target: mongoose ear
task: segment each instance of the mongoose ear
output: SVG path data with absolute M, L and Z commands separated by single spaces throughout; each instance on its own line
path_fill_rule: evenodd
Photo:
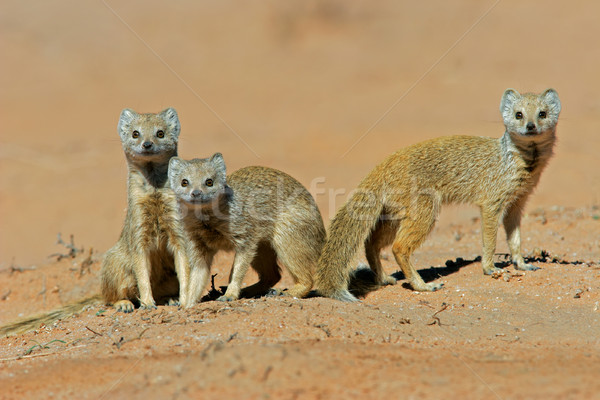
M 220 170 L 224 172 L 226 171 L 226 167 L 224 159 L 221 153 L 215 153 L 214 155 L 210 157 L 209 161 L 214 165 Z
M 169 171 L 180 168 L 182 166 L 183 162 L 184 161 L 180 158 L 175 156 L 175 157 L 170 158 L 169 163 Z
M 510 88 L 505 90 L 502 97 L 500 107 L 500 111 L 503 119 L 509 117 L 507 116 L 512 115 L 514 103 L 522 96 L 515 90 Z
M 119 134 L 124 133 L 125 127 L 131 123 L 139 114 L 134 111 L 134 110 L 127 108 L 122 110 L 119 120 L 118 125 L 118 130 Z
M 180 132 L 180 123 L 177 112 L 174 108 L 171 107 L 164 110 L 159 114 L 167 124 L 167 125 L 170 130 L 177 138 Z
M 554 89 L 550 88 L 543 92 L 541 96 L 548 105 L 553 113 L 559 114 L 561 110 L 561 103 L 559 99 L 558 94 Z

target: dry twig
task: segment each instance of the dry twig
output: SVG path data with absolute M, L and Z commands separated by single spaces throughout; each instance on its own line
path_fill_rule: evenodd
M 57 244 L 62 245 L 69 251 L 65 254 L 61 253 L 55 253 L 48 256 L 49 257 L 56 257 L 56 261 L 59 261 L 65 258 L 74 258 L 80 253 L 84 251 L 83 247 L 79 249 L 75 247 L 74 240 L 74 235 L 70 234 L 70 243 L 65 243 L 62 238 L 61 233 L 57 233 Z
M 448 304 L 442 302 L 441 309 L 437 311 L 431 316 L 432 320 L 433 321 L 427 324 L 430 325 L 434 325 L 437 323 L 438 326 L 442 326 L 441 321 L 437 315 L 442 312 L 448 308 Z

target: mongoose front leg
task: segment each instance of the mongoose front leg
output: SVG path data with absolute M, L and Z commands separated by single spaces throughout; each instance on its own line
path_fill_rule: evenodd
M 521 239 L 520 230 L 521 210 L 521 206 L 518 202 L 509 209 L 504 218 L 504 225 L 507 237 L 508 245 L 511 253 L 512 261 L 517 270 L 538 270 L 539 267 L 525 262 L 521 252 Z
M 482 221 L 482 237 L 483 247 L 482 264 L 484 275 L 490 275 L 504 271 L 501 268 L 495 267 L 493 259 L 496 247 L 497 233 L 499 222 L 500 213 L 496 211 L 482 207 L 481 211 Z
M 189 264 L 188 258 L 183 248 L 177 248 L 175 252 L 174 258 L 175 268 L 177 275 L 179 283 L 179 305 L 185 308 L 191 307 L 194 304 L 190 302 L 188 286 L 189 286 L 190 265 Z
M 190 272 L 188 286 L 188 293 L 187 297 L 188 301 L 188 305 L 184 305 L 184 307 L 191 307 L 197 303 L 201 298 L 202 293 L 207 284 L 210 272 L 210 266 L 212 262 L 212 255 L 203 255 L 199 254 L 191 258 L 192 264 L 190 268 Z
M 247 272 L 251 262 L 255 254 L 255 250 L 243 249 L 245 250 L 238 250 L 235 256 L 231 274 L 231 278 L 225 294 L 217 299 L 219 301 L 233 301 L 239 299 L 242 282 Z
M 136 255 L 135 260 L 134 272 L 135 274 L 140 296 L 140 308 L 145 309 L 156 309 L 156 305 L 152 295 L 150 279 L 150 263 L 149 256 L 147 253 L 144 253 Z

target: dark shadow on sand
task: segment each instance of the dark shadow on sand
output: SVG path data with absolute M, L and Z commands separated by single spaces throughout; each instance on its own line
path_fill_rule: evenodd
M 349 290 L 352 294 L 358 297 L 363 297 L 369 293 L 380 288 L 375 282 L 375 277 L 371 269 L 367 266 L 363 265 L 352 272 L 350 281 Z M 422 269 L 418 271 L 425 282 L 430 282 L 440 278 L 457 272 L 461 268 L 474 263 L 482 261 L 479 256 L 471 260 L 466 260 L 462 258 L 458 258 L 455 260 L 447 260 L 444 267 L 431 267 L 426 269 Z M 403 272 L 398 271 L 390 275 L 398 281 L 406 280 Z M 402 282 L 403 287 L 412 290 L 411 286 L 406 282 Z

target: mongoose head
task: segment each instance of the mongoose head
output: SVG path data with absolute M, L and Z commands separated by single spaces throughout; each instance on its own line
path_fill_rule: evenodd
M 229 188 L 226 181 L 226 168 L 222 153 L 217 153 L 209 158 L 203 159 L 194 159 L 187 161 L 177 157 L 170 158 L 168 172 L 169 182 L 172 189 L 179 200 L 193 207 L 201 207 L 210 205 L 214 200 L 218 199 L 221 195 L 229 192 Z
M 561 104 L 557 92 L 553 89 L 548 89 L 540 94 L 529 93 L 521 94 L 513 89 L 507 89 L 503 94 L 500 107 L 500 111 L 507 131 L 511 136 L 520 140 L 527 138 L 535 140 L 544 136 L 553 135 L 558 121 L 558 117 L 561 110 Z
M 124 109 L 121 114 L 118 125 L 118 130 L 124 150 L 128 158 L 138 161 L 158 161 L 176 154 L 177 150 L 178 137 L 180 132 L 180 122 L 175 108 L 168 108 L 157 114 L 152 113 L 144 114 L 140 114 L 130 109 Z

